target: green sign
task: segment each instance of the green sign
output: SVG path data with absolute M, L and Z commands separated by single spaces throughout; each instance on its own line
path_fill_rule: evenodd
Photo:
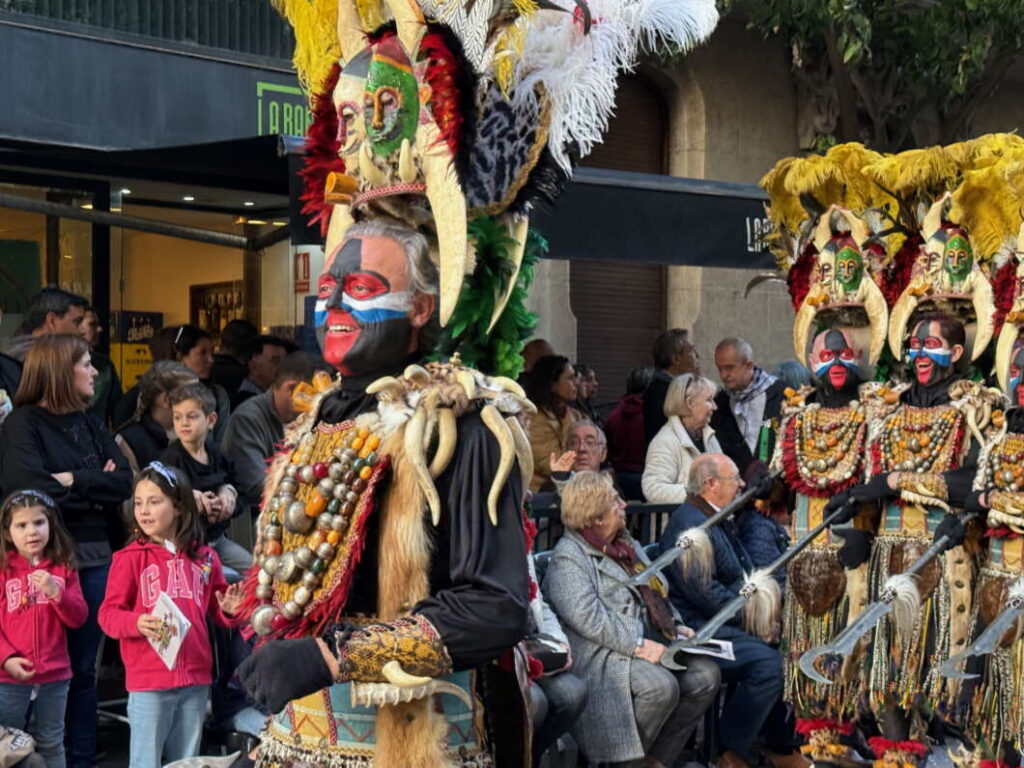
M 259 81 L 256 83 L 258 106 L 257 131 L 259 135 L 270 134 L 279 134 L 297 136 L 304 136 L 312 118 L 305 95 L 299 87 Z

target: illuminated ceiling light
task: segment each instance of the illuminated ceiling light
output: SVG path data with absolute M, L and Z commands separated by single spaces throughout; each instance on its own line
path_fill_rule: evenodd
M 70 260 L 74 259 L 73 258 L 72 254 L 66 253 L 62 255 L 63 259 Z
M 278 226 L 276 227 L 284 226 L 288 223 L 284 221 L 274 221 L 270 223 L 274 226 Z
M 81 208 L 87 210 L 92 210 L 93 208 L 93 204 L 91 203 L 85 203 L 81 205 Z
M 191 202 L 195 201 L 195 197 L 191 195 L 186 195 L 182 197 L 182 200 L 186 202 Z
M 119 190 L 122 195 L 130 195 L 132 192 L 132 190 L 128 188 L 123 188 Z
M 249 218 L 248 223 L 252 225 L 266 225 L 268 222 L 264 220 L 256 219 L 250 219 Z
M 244 200 L 243 205 L 247 207 L 252 207 L 256 204 L 255 203 L 254 201 L 245 201 Z

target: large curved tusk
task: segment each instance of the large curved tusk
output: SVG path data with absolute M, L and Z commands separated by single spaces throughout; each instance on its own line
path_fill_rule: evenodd
M 424 495 L 427 505 L 430 509 L 432 522 L 435 526 L 439 525 L 441 512 L 439 495 L 428 470 L 423 447 L 423 440 L 426 424 L 426 411 L 420 406 L 406 424 L 404 436 L 404 446 L 407 459 L 414 472 L 417 483 Z
M 469 400 L 474 400 L 476 392 L 476 382 L 472 373 L 467 370 L 457 370 L 454 375 L 457 383 L 461 386 Z
M 357 8 L 354 0 L 339 0 L 337 7 L 337 22 L 336 31 L 341 53 L 340 57 L 343 64 L 352 58 L 367 46 Z
M 899 298 L 893 308 L 889 318 L 888 340 L 890 349 L 894 357 L 898 360 L 902 360 L 902 346 L 908 323 L 919 303 L 918 297 L 909 291 L 905 291 Z
M 534 465 L 532 448 L 522 424 L 516 416 L 505 417 L 505 421 L 513 438 L 516 450 L 516 456 L 519 463 L 523 494 L 529 489 L 533 476 Z
M 400 688 L 410 688 L 425 685 L 433 679 L 429 677 L 413 675 L 405 671 L 401 666 L 399 662 L 395 660 L 391 660 L 382 666 L 381 673 L 386 681 Z
M 388 391 L 398 389 L 405 390 L 404 386 L 399 380 L 392 376 L 386 376 L 376 380 L 367 386 L 365 390 L 367 394 L 372 395 L 377 394 L 384 391 Z
M 973 346 L 971 361 L 976 360 L 982 355 L 990 342 L 993 334 L 993 321 L 995 313 L 994 299 L 991 284 L 980 272 L 975 272 L 972 294 L 972 303 L 977 319 L 977 329 Z
M 817 312 L 816 307 L 808 301 L 806 296 L 796 315 L 793 328 L 793 342 L 794 352 L 798 360 L 806 367 L 807 363 L 807 354 L 810 330 Z
M 325 254 L 331 254 L 344 240 L 348 230 L 355 223 L 349 205 L 335 204 L 332 210 L 325 242 Z
M 430 383 L 431 377 L 429 372 L 422 366 L 414 364 L 406 367 L 403 373 L 404 378 L 411 381 L 420 388 Z
M 997 340 L 994 366 L 996 375 L 999 382 L 1001 391 L 1005 393 L 1009 385 L 1009 369 L 1011 362 L 1013 349 L 1019 335 L 1019 330 L 1016 325 L 1007 320 L 1004 323 Z
M 886 343 L 886 332 L 889 320 L 888 308 L 884 296 L 878 286 L 868 275 L 864 275 L 862 284 L 865 288 L 864 306 L 869 320 L 871 335 L 869 355 L 869 361 L 872 366 L 877 364 Z
M 427 195 L 435 221 L 439 255 L 439 321 L 442 328 L 448 323 L 456 306 L 464 278 L 468 257 L 468 240 L 466 199 L 458 181 L 448 144 L 441 138 L 436 123 L 429 121 L 420 126 L 416 135 L 417 147 L 421 160 Z
M 423 37 L 426 31 L 426 23 L 421 9 L 415 0 L 390 0 L 387 4 L 396 23 L 396 31 L 410 61 L 415 61 Z
M 523 388 L 515 381 L 507 377 L 501 376 L 488 377 L 490 382 L 497 386 L 500 390 L 510 392 L 520 398 L 526 398 L 526 394 Z
M 523 411 L 524 411 L 532 415 L 536 414 L 538 409 L 532 401 L 525 397 L 517 398 L 517 399 Z
M 359 174 L 363 182 L 367 184 L 372 188 L 382 187 L 387 185 L 388 181 L 384 173 L 375 163 L 372 154 L 371 142 L 365 140 L 358 155 Z
M 507 282 L 494 308 L 491 319 L 486 332 L 488 336 L 504 311 L 516 286 L 525 253 L 529 226 L 529 220 L 526 216 L 517 218 L 509 225 L 509 235 L 515 242 L 514 248 L 510 251 L 508 260 L 513 266 Z
M 497 505 L 500 494 L 509 476 L 516 453 L 514 439 L 498 409 L 494 405 L 487 404 L 481 410 L 481 419 L 498 441 L 500 452 L 499 463 L 488 494 L 488 512 L 492 525 L 497 526 L 498 522 L 497 513 Z
M 412 150 L 410 140 L 407 138 L 402 141 L 400 148 L 398 167 L 398 172 L 401 182 L 408 184 L 414 183 L 417 179 L 418 172 L 412 157 Z
M 437 412 L 438 422 L 438 444 L 429 467 L 429 472 L 432 478 L 437 478 L 447 467 L 453 457 L 456 445 L 457 434 L 456 417 L 454 411 L 450 408 L 438 408 Z

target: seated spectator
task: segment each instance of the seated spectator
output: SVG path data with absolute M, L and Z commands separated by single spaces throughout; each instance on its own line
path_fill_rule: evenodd
M 231 398 L 231 406 L 233 410 L 248 398 L 266 391 L 274 382 L 279 364 L 285 355 L 296 350 L 296 345 L 290 340 L 272 336 L 259 336 L 252 342 L 248 352 L 245 356 L 247 368 L 247 375 Z
M 164 360 L 175 361 L 173 342 L 178 330 L 177 326 L 158 329 L 146 342 L 149 349 L 153 365 Z M 139 393 L 139 386 L 138 381 L 121 396 L 117 403 L 112 416 L 112 422 L 115 430 L 134 418 L 137 408 Z
M 650 383 L 643 394 L 644 414 L 645 445 L 649 445 L 665 422 L 664 403 L 670 383 L 675 377 L 685 374 L 700 374 L 699 355 L 687 329 L 673 328 L 660 335 L 654 343 L 652 353 L 655 370 Z
M 667 420 L 648 447 L 642 481 L 643 494 L 647 501 L 653 503 L 683 503 L 687 496 L 687 481 L 691 464 L 696 457 L 705 452 L 717 452 L 721 450 L 714 432 L 708 423 L 715 410 L 714 396 L 717 389 L 713 382 L 699 375 L 685 374 L 672 379 L 665 399 L 664 410 Z
M 176 389 L 187 384 L 198 383 L 197 376 L 179 363 L 165 360 L 153 364 L 140 378 L 138 386 L 139 395 L 136 415 L 115 434 L 115 441 L 126 458 L 134 474 L 153 461 L 158 460 L 168 446 L 173 432 L 173 417 L 168 395 Z
M 577 363 L 574 367 L 576 373 L 577 397 L 574 406 L 581 414 L 595 423 L 600 423 L 600 419 L 596 411 L 596 398 L 599 388 L 599 384 L 596 377 L 596 372 L 589 366 Z
M 238 318 L 229 321 L 221 332 L 218 352 L 214 356 L 210 376 L 211 381 L 225 389 L 234 408 L 234 398 L 240 386 L 249 374 L 246 361 L 259 334 L 258 328 L 248 320 Z
M 568 732 L 579 717 L 587 700 L 587 687 L 583 680 L 572 672 L 572 657 L 568 639 L 539 587 L 530 602 L 530 615 L 531 629 L 524 643 L 527 653 L 543 666 L 543 675 L 531 682 L 530 691 L 533 714 L 533 766 L 539 766 L 541 757 L 564 734 Z M 536 582 L 532 556 L 528 560 L 531 579 Z
M 590 763 L 624 763 L 646 758 L 646 766 L 675 766 L 687 742 L 707 708 L 715 701 L 720 678 L 715 662 L 695 656 L 688 660 L 686 670 L 673 672 L 659 664 L 668 644 L 691 634 L 664 596 L 664 585 L 656 575 L 651 584 L 634 590 L 616 587 L 649 563 L 640 546 L 624 531 L 624 504 L 605 477 L 593 472 L 579 472 L 562 489 L 562 515 L 567 531 L 554 550 L 544 578 L 544 591 L 567 633 L 577 671 L 587 682 L 588 704 L 571 732 Z
M 744 768 L 758 763 L 753 752 L 754 741 L 759 731 L 766 745 L 769 761 L 777 768 L 797 768 L 810 765 L 804 756 L 791 751 L 800 744 L 781 698 L 783 683 L 782 657 L 777 649 L 741 630 L 738 617 L 718 630 L 715 637 L 732 643 L 735 660 L 716 659 L 729 690 L 720 718 L 718 745 L 720 768 Z M 684 573 L 677 562 L 665 570 L 670 586 L 669 597 L 684 621 L 697 630 L 737 596 L 747 574 L 755 568 L 752 560 L 740 541 L 736 523 L 731 519 L 708 530 L 713 549 L 714 563 L 709 582 L 706 574 Z M 717 511 L 732 502 L 744 485 L 734 462 L 722 453 L 708 453 L 695 459 L 690 467 L 688 500 L 673 513 L 660 541 L 662 551 L 670 549 L 684 531 L 698 526 Z
M 292 404 L 292 393 L 300 382 L 309 383 L 318 371 L 334 372 L 320 356 L 300 351 L 287 355 L 280 364 L 274 384 L 268 391 L 245 401 L 231 417 L 222 444 L 222 451 L 233 458 L 236 486 L 248 505 L 257 506 L 262 496 L 263 483 L 269 461 L 284 438 L 284 428 L 298 415 Z
M 230 583 L 238 582 L 252 565 L 253 557 L 248 551 L 227 537 L 226 532 L 230 520 L 246 506 L 238 502 L 238 492 L 233 485 L 234 473 L 232 462 L 213 442 L 212 431 L 217 419 L 214 399 L 208 388 L 197 382 L 176 389 L 169 396 L 173 417 L 174 432 L 177 438 L 163 453 L 160 460 L 166 465 L 178 468 L 188 479 L 194 493 L 204 534 L 204 542 L 213 548 L 220 558 L 226 580 Z
M 523 364 L 522 375 L 529 374 L 538 360 L 544 357 L 556 356 L 556 352 L 552 346 L 547 340 L 540 338 L 535 338 L 526 343 L 523 347 L 521 353 Z
M 534 459 L 534 475 L 530 485 L 531 491 L 552 490 L 550 459 L 552 454 L 560 455 L 565 433 L 569 425 L 581 418 L 579 413 L 570 404 L 575 402 L 577 393 L 574 370 L 567 357 L 549 356 L 539 359 L 530 374 L 525 389 L 528 397 L 538 409 L 531 419 L 529 430 L 530 441 Z
M 178 328 L 174 341 L 175 359 L 190 369 L 211 392 L 215 399 L 218 418 L 213 434 L 214 442 L 220 443 L 231 411 L 229 396 L 224 388 L 210 379 L 213 363 L 212 340 L 208 332 L 192 325 L 183 325 Z
M 605 420 L 604 426 L 608 443 L 608 457 L 615 472 L 617 482 L 627 500 L 639 500 L 643 499 L 641 486 L 646 442 L 644 430 L 643 393 L 652 380 L 654 369 L 650 367 L 638 367 L 631 371 L 626 382 L 626 393 Z

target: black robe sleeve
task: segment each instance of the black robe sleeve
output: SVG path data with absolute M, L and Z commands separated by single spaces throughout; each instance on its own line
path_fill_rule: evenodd
M 431 596 L 420 602 L 412 611 L 426 617 L 440 633 L 456 670 L 477 667 L 495 659 L 526 635 L 529 598 L 529 582 L 521 506 L 522 487 L 518 464 L 514 464 L 498 502 L 498 526 L 492 526 L 487 513 L 487 497 L 499 463 L 500 452 L 497 441 L 482 422 L 478 412 L 471 412 L 459 419 L 457 450 L 449 467 L 438 479 L 437 485 L 442 503 L 442 521 L 436 532 Z

